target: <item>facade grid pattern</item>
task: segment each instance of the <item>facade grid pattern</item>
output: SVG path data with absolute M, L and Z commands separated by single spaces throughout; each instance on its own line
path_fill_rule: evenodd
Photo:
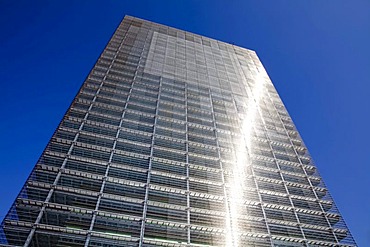
M 292 121 L 255 52 L 250 50 L 173 28 L 132 17 L 126 16 L 117 29 L 86 79 L 0 227 L 0 244 L 4 246 L 146 246 L 232 246 L 281 247 L 356 246 L 354 241 Z

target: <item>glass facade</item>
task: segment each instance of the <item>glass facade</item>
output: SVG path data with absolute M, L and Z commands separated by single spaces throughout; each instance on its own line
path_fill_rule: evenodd
M 335 205 L 278 94 L 254 51 L 162 25 L 126 16 L 119 26 L 88 76 L 36 165 L 0 227 L 0 244 L 7 246 L 147 246 L 225 246 L 280 247 L 357 246 Z

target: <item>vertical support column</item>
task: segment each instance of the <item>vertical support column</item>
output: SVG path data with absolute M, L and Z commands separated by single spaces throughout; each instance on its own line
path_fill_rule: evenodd
M 125 115 L 128 103 L 128 102 L 130 98 L 135 81 L 135 79 L 134 79 L 131 85 L 131 87 L 127 98 L 126 101 L 118 128 L 113 144 L 109 159 L 101 187 L 95 208 L 93 212 L 93 216 L 90 225 L 84 247 L 88 247 L 91 236 L 91 232 L 93 229 L 95 223 L 96 217 L 100 204 L 103 193 L 108 176 L 113 157 L 119 136 L 122 125 L 123 120 Z
M 218 160 L 220 165 L 222 184 L 224 194 L 225 206 L 225 212 L 228 216 L 226 219 L 226 226 L 230 227 L 226 230 L 225 234 L 230 234 L 231 242 L 232 240 L 231 246 L 237 247 L 237 245 L 232 235 L 233 231 L 232 225 L 233 227 L 232 216 L 230 210 L 229 200 L 226 188 L 226 184 L 225 180 L 224 173 L 223 165 L 221 159 L 220 147 L 218 137 L 216 122 L 214 108 L 212 98 L 212 92 L 209 88 L 209 97 L 212 114 L 213 130 L 215 134 L 217 151 L 218 155 Z M 229 219 L 229 222 L 227 222 L 227 219 Z
M 124 108 L 122 113 L 121 118 L 115 138 L 110 156 L 102 185 L 99 194 L 96 206 L 93 215 L 92 219 L 88 233 L 85 243 L 85 247 L 89 245 L 90 240 L 92 231 L 94 226 L 97 214 L 101 200 L 105 186 L 107 178 L 108 178 L 109 168 L 110 168 L 117 143 L 122 126 L 124 117 L 127 109 L 128 103 L 132 94 L 132 90 L 133 88 L 138 75 L 139 68 L 141 65 L 141 59 L 143 55 L 145 48 L 145 43 L 144 45 L 140 55 L 140 59 L 136 66 L 135 74 L 133 79 L 132 80 L 131 87 L 128 94 Z M 113 59 L 113 61 L 118 57 L 119 51 L 124 44 L 123 41 L 122 41 Z M 148 36 L 147 36 L 145 41 L 149 40 L 148 39 Z M 112 65 L 112 63 L 110 67 L 109 69 L 111 69 Z
M 185 128 L 186 134 L 186 138 L 185 142 L 186 148 L 186 178 L 187 188 L 186 190 L 187 202 L 187 243 L 190 244 L 191 242 L 191 237 L 190 230 L 191 226 L 190 217 L 191 217 L 190 212 L 190 206 L 191 208 L 190 201 L 190 183 L 189 178 L 190 180 L 189 161 L 189 151 L 188 132 L 188 92 L 187 83 L 185 83 L 185 112 L 186 130 Z
M 141 227 L 140 236 L 139 247 L 142 247 L 144 241 L 145 225 L 147 209 L 148 200 L 150 183 L 151 171 L 154 147 L 154 143 L 156 130 L 158 116 L 158 112 L 160 99 L 162 83 L 162 78 L 160 77 L 158 94 L 156 106 L 155 116 L 153 132 L 152 138 L 150 155 L 149 160 L 149 165 L 147 178 L 145 196 L 143 208 L 142 224 Z

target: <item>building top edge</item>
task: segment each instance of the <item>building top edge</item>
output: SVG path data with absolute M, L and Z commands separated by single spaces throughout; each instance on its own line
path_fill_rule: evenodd
M 129 15 L 125 15 L 123 21 L 126 20 L 135 20 L 153 24 L 157 25 L 164 28 L 168 28 L 173 30 L 190 34 L 196 36 L 208 39 L 208 40 L 213 42 L 217 42 L 231 46 L 234 48 L 240 49 L 256 54 L 256 51 L 255 51 L 251 49 L 240 46 L 230 43 L 212 38 L 199 34 L 192 32 L 184 30 L 170 26 L 163 24 L 147 20 Z

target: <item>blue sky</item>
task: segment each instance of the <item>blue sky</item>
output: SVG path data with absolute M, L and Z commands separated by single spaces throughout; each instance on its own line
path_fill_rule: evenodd
M 297 1 L 291 0 L 195 1 L 126 1 L 122 0 L 88 1 L 26 1 L 4 0 L 0 2 L 0 72 L 1 94 L 0 109 L 1 113 L 0 130 L 1 169 L 0 180 L 0 218 L 3 218 L 89 71 L 122 18 L 126 14 L 168 25 L 255 50 L 263 63 L 311 153 L 324 179 L 359 246 L 370 246 L 370 146 L 369 115 L 370 97 L 370 2 L 366 0 L 353 0 Z

